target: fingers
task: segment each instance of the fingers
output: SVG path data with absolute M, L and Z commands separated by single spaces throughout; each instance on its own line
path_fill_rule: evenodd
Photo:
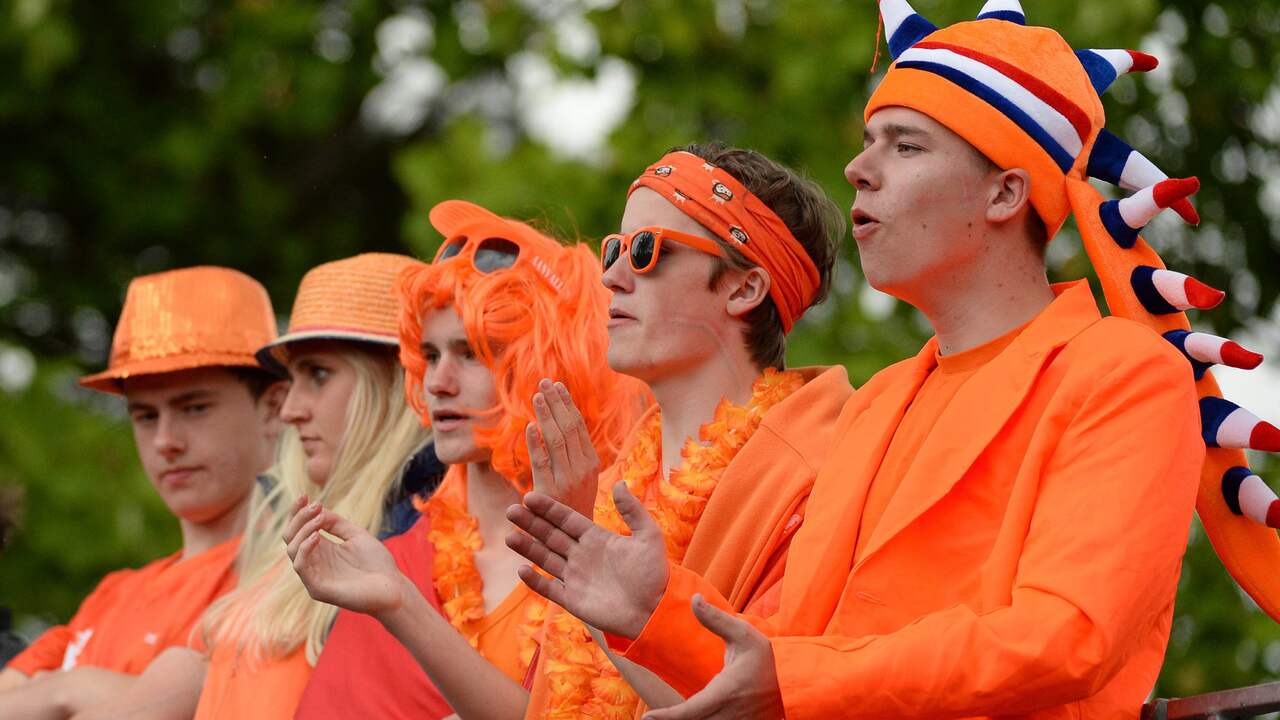
M 747 622 L 706 602 L 700 594 L 695 594 L 692 601 L 692 607 L 694 615 L 704 627 L 724 639 L 728 648 L 745 643 L 751 643 L 763 638 L 762 634 Z
M 528 566 L 521 566 L 517 571 L 520 579 L 535 592 L 562 607 L 565 599 L 564 587 L 562 583 L 537 573 L 534 569 Z
M 649 514 L 641 502 L 632 495 L 626 485 L 625 481 L 620 480 L 613 486 L 613 496 L 615 505 L 624 521 L 630 529 L 633 537 L 646 542 L 663 542 L 661 530 L 654 519 Z
M 575 433 L 578 457 L 583 460 L 585 468 L 593 470 L 598 469 L 599 461 L 584 418 L 571 397 L 567 388 L 563 383 L 557 382 L 555 386 L 568 419 L 569 424 L 576 429 Z
M 508 508 L 507 513 L 508 520 L 551 551 L 566 558 L 576 541 L 563 532 L 560 528 L 520 505 L 513 505 Z
M 308 504 L 308 497 L 304 494 L 295 501 L 292 506 L 292 514 L 283 531 L 283 539 L 287 546 L 304 523 L 310 520 L 320 509 L 320 503 Z
M 543 493 L 534 491 L 524 496 L 524 507 L 543 519 L 563 532 L 571 538 L 577 540 L 585 533 L 596 526 L 591 520 L 564 504 Z
M 551 551 L 547 546 L 524 533 L 512 530 L 505 538 L 506 545 L 547 572 L 559 579 L 563 579 L 566 568 L 566 561 L 564 557 Z
M 530 423 L 525 427 L 526 443 L 530 458 L 531 464 L 533 487 L 541 492 L 548 493 L 555 493 L 554 478 L 550 457 L 542 440 L 541 433 L 536 423 Z
M 332 515 L 323 511 L 318 505 L 310 506 L 304 511 L 310 518 L 294 535 L 286 547 L 287 554 L 296 565 L 299 561 L 298 556 L 302 545 L 313 536 L 318 536 L 318 531 L 323 528 L 327 521 L 325 515 Z

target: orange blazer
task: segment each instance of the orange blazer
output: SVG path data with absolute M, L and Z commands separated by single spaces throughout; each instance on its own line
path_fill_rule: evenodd
M 692 537 L 681 566 L 671 566 L 672 578 L 688 575 L 714 589 L 735 608 L 768 617 L 778 608 L 780 586 L 789 544 L 803 520 L 807 500 L 819 468 L 826 462 L 835 421 L 844 403 L 853 395 L 844 367 L 816 368 L 797 369 L 806 379 L 805 385 L 766 413 L 757 430 L 729 464 L 708 501 Z M 678 655 L 689 640 L 679 626 L 650 622 L 632 645 L 638 653 L 653 645 Z M 532 691 L 526 718 L 545 718 L 547 683 L 540 660 L 531 677 Z M 600 493 L 608 493 L 619 478 L 619 468 L 615 465 L 600 474 Z M 627 456 L 634 434 L 618 453 L 620 458 Z
M 1193 379 L 1187 361 L 1153 331 L 1126 319 L 1101 318 L 1086 281 L 1055 286 L 1058 298 L 959 391 L 899 486 L 859 559 L 854 554 L 866 493 L 905 409 L 936 362 L 936 339 L 916 356 L 882 371 L 852 397 L 841 414 L 829 460 L 815 482 L 806 521 L 793 540 L 777 616 L 755 624 L 770 635 L 787 718 L 1136 718 L 1162 661 L 1204 451 Z M 678 689 L 699 689 L 723 663 L 703 630 L 704 641 L 688 643 Z M 673 582 L 667 595 L 701 593 L 728 608 L 703 585 Z

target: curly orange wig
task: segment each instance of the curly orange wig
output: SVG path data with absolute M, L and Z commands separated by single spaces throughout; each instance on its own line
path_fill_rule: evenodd
M 523 492 L 531 487 L 530 462 L 524 436 L 525 425 L 534 420 L 532 398 L 542 377 L 564 382 L 584 418 L 603 467 L 612 463 L 624 438 L 651 400 L 646 385 L 610 370 L 606 361 L 609 293 L 601 282 L 598 257 L 587 245 L 565 246 L 518 221 L 502 218 L 476 205 L 456 200 L 438 204 L 430 213 L 431 222 L 448 240 L 464 236 L 507 239 L 520 246 L 520 258 L 513 267 L 486 273 L 477 270 L 467 252 L 424 266 L 405 269 L 396 286 L 401 303 L 400 358 L 406 373 L 407 399 L 429 426 L 429 417 L 423 397 L 426 360 L 421 351 L 423 316 L 430 311 L 452 306 L 460 316 L 471 348 L 493 374 L 498 399 L 494 422 L 476 430 L 476 445 L 492 450 L 491 466 Z

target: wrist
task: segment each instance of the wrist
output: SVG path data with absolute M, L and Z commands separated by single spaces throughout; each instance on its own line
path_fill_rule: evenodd
M 662 576 L 660 584 L 655 584 L 659 591 L 648 594 L 638 594 L 634 596 L 629 615 L 629 619 L 625 621 L 615 634 L 633 641 L 641 634 L 657 610 L 666 591 L 670 577 L 670 570 L 666 563 L 663 563 L 661 571 Z
M 393 581 L 394 589 L 391 595 L 394 599 L 390 604 L 372 614 L 387 630 L 395 634 L 395 627 L 403 624 L 407 618 L 414 614 L 413 604 L 415 600 L 424 600 L 418 590 L 408 578 L 401 573 L 397 573 Z

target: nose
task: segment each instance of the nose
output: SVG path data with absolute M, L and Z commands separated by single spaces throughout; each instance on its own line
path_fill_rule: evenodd
M 180 422 L 170 413 L 162 411 L 157 421 L 157 428 L 153 438 L 154 447 L 165 459 L 171 462 L 183 454 L 187 447 L 185 435 Z
M 310 419 L 310 408 L 304 397 L 299 383 L 292 383 L 289 387 L 279 413 L 281 420 L 287 423 L 297 426 Z
M 629 259 L 623 254 L 609 268 L 605 269 L 602 275 L 602 281 L 606 288 L 615 293 L 627 293 L 632 291 L 634 287 L 635 273 L 631 268 Z
M 844 171 L 847 181 L 859 191 L 877 189 L 878 183 L 873 166 L 871 148 L 866 148 L 849 161 Z
M 425 373 L 424 384 L 428 394 L 435 397 L 452 397 L 458 395 L 458 362 L 453 353 L 442 353 L 437 361 L 428 365 Z

